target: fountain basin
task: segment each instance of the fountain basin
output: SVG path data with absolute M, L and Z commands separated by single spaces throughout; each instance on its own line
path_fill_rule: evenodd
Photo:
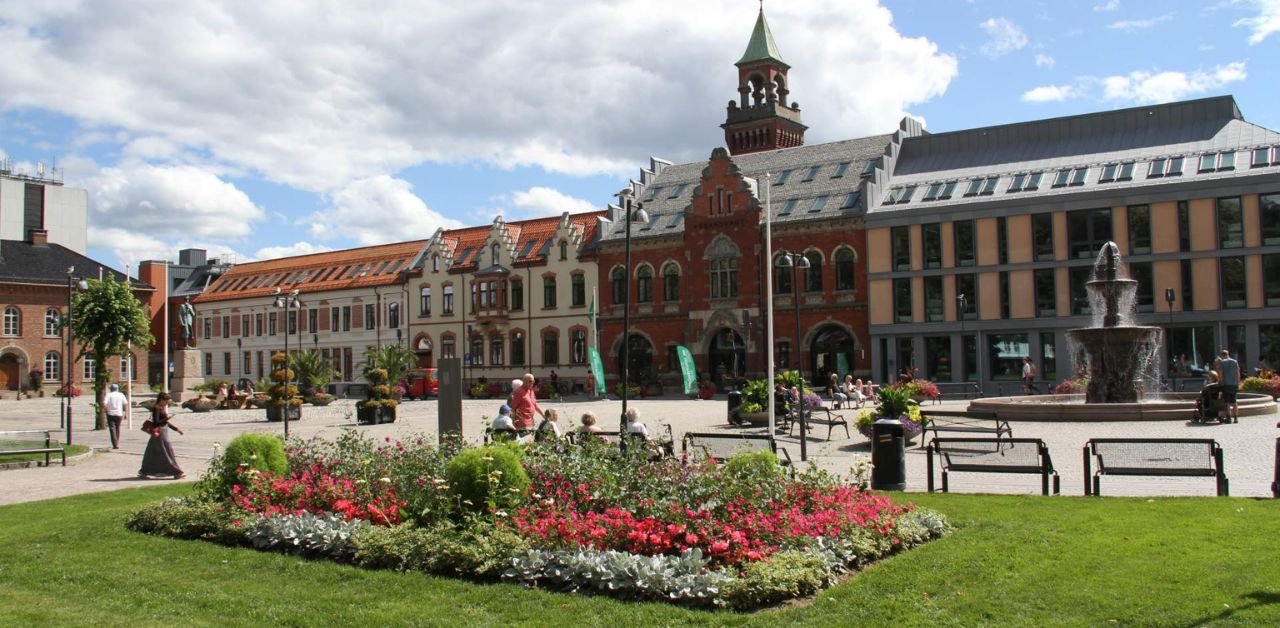
M 1045 395 L 985 398 L 972 401 L 968 407 L 968 411 L 996 413 L 1000 420 L 1020 421 L 1070 422 L 1151 421 L 1191 421 L 1198 393 L 1185 393 L 1161 393 L 1158 398 L 1131 403 L 1085 403 L 1085 395 Z M 1238 393 L 1239 416 L 1243 417 L 1274 414 L 1278 406 L 1270 395 L 1251 393 Z

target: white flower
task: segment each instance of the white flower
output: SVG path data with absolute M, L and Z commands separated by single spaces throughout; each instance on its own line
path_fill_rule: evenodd
M 387 484 L 391 483 L 391 479 L 388 477 L 383 477 L 378 480 L 382 483 Z

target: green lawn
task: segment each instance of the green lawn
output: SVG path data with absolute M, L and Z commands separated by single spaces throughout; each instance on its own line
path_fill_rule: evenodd
M 430 576 L 375 571 L 209 544 L 143 536 L 123 529 L 126 513 L 147 502 L 191 490 L 186 486 L 168 486 L 97 494 L 0 508 L 0 625 L 406 625 L 645 625 L 982 625 L 1197 625 L 1216 622 L 1252 625 L 1280 625 L 1280 576 L 1276 548 L 1280 522 L 1280 501 L 1202 498 L 1142 499 L 909 494 L 910 499 L 948 514 L 959 530 L 952 536 L 884 561 L 807 602 L 749 615 L 681 610 L 670 606 L 529 591 L 506 585 L 478 585 Z
M 7 454 L 0 457 L 0 463 L 27 461 L 39 461 L 43 463 L 46 454 L 40 453 L 38 454 Z M 19 449 L 35 447 L 44 447 L 43 442 L 0 440 L 0 453 L 6 449 Z M 65 454 L 68 458 L 87 452 L 90 448 L 84 445 L 73 444 L 63 447 Z M 61 464 L 60 458 L 55 454 L 50 454 L 50 464 Z

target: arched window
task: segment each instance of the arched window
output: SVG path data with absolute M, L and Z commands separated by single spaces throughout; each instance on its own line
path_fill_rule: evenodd
M 822 292 L 823 288 L 823 268 L 822 270 L 823 259 L 821 253 L 815 250 L 810 250 L 804 254 L 810 265 L 806 272 L 806 281 L 805 279 L 806 292 Z
M 400 327 L 400 307 L 398 303 L 391 303 L 388 307 L 388 323 L 389 328 L 395 329 Z
M 561 241 L 559 244 L 559 259 L 562 261 L 567 260 L 568 254 L 567 249 L 568 245 L 566 241 Z
M 779 262 L 782 258 L 781 253 L 775 256 L 773 264 L 774 274 L 774 294 L 780 294 L 791 295 L 793 288 L 792 289 L 793 267 L 780 267 Z
M 439 272 L 439 255 L 432 255 L 432 272 Z
M 3 335 L 10 336 L 15 336 L 19 335 L 20 323 L 20 314 L 18 308 L 11 306 L 5 308 L 3 316 Z
M 841 248 L 834 256 L 836 283 L 835 289 L 839 291 L 842 290 L 855 290 L 855 263 L 856 259 L 853 251 L 847 248 Z
M 499 245 L 496 243 L 491 246 L 491 264 L 499 264 L 500 262 L 499 253 L 500 249 Z
M 651 303 L 653 299 L 652 289 L 653 285 L 653 271 L 651 266 L 644 264 L 637 271 L 637 301 L 640 303 Z
M 61 381 L 61 362 L 59 353 L 50 351 L 46 353 L 44 357 L 44 379 L 47 381 Z
M 611 272 L 612 300 L 614 304 L 619 305 L 624 304 L 626 296 L 626 285 L 627 281 L 625 272 L 621 267 L 617 267 Z
M 664 302 L 679 302 L 679 277 L 680 271 L 677 264 L 670 262 L 663 267 Z
M 575 329 L 571 331 L 571 363 L 576 364 L 586 364 L 587 360 L 587 331 L 583 329 Z
M 49 336 L 57 336 L 60 332 L 60 312 L 55 308 L 49 308 L 45 314 L 45 326 L 44 335 Z

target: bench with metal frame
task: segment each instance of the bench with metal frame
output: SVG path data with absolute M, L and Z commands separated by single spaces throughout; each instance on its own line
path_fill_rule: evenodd
M 1212 477 L 1216 479 L 1217 496 L 1229 496 L 1229 487 L 1223 464 L 1223 451 L 1214 439 L 1144 438 L 1097 438 L 1088 440 L 1083 449 L 1084 487 L 1085 495 L 1100 495 L 1100 480 L 1102 475 L 1164 477 Z
M 1041 439 L 987 438 L 941 438 L 936 436 L 928 446 L 927 465 L 927 490 L 932 493 L 935 489 L 934 474 L 936 456 L 941 472 L 942 492 L 949 492 L 949 472 L 1005 473 L 1041 475 L 1042 495 L 1049 495 L 1051 486 L 1053 494 L 1060 494 L 1060 479 L 1053 465 L 1046 445 Z
M 1280 437 L 1276 441 L 1275 471 L 1274 478 L 1271 488 L 1272 492 L 1274 498 L 1280 498 Z M 1276 427 L 1280 427 L 1279 423 Z
M 51 455 L 58 454 L 61 458 L 61 465 L 66 467 L 66 455 L 65 450 L 53 436 L 53 432 L 49 430 L 25 430 L 23 431 L 10 431 L 0 432 L 0 455 L 11 455 L 44 454 L 44 466 L 48 467 L 51 463 Z
M 953 398 L 957 397 L 967 399 L 979 398 L 983 395 L 981 389 L 976 382 L 936 382 L 935 380 L 934 384 L 942 395 L 934 401 L 940 403 L 944 397 L 949 398 Z
M 572 444 L 579 445 L 584 443 L 589 438 L 593 438 L 601 442 L 617 445 L 622 433 L 616 430 L 612 431 L 587 432 L 577 429 L 565 433 L 565 439 Z M 633 442 L 644 443 L 651 443 L 658 447 L 665 456 L 674 456 L 673 430 L 670 424 L 662 424 L 659 432 L 663 437 L 654 440 L 644 439 L 642 435 L 637 433 L 627 433 Z
M 776 440 L 769 435 L 761 434 L 731 433 L 707 433 L 689 432 L 684 435 L 682 442 L 682 453 L 687 454 L 695 450 L 701 450 L 708 458 L 720 463 L 739 453 L 762 451 L 770 451 L 779 457 L 779 464 L 794 469 L 790 455 L 785 448 L 778 446 Z
M 820 407 L 810 408 L 806 407 L 806 414 L 805 421 L 807 425 L 826 425 L 828 428 L 828 434 L 827 441 L 831 440 L 832 431 L 835 426 L 842 426 L 846 432 L 846 438 L 851 438 L 847 421 L 842 415 L 833 413 L 831 409 L 824 407 Z M 798 418 L 793 418 L 788 421 L 788 427 L 787 431 L 788 435 L 793 435 L 795 428 L 799 423 Z
M 925 411 L 920 411 L 928 420 L 921 433 L 921 448 L 925 448 L 928 432 L 933 431 L 935 440 L 941 432 L 950 432 L 966 434 L 994 434 L 998 440 L 1002 437 L 1012 438 L 1012 430 L 1009 422 L 1000 420 L 994 412 L 933 410 Z

